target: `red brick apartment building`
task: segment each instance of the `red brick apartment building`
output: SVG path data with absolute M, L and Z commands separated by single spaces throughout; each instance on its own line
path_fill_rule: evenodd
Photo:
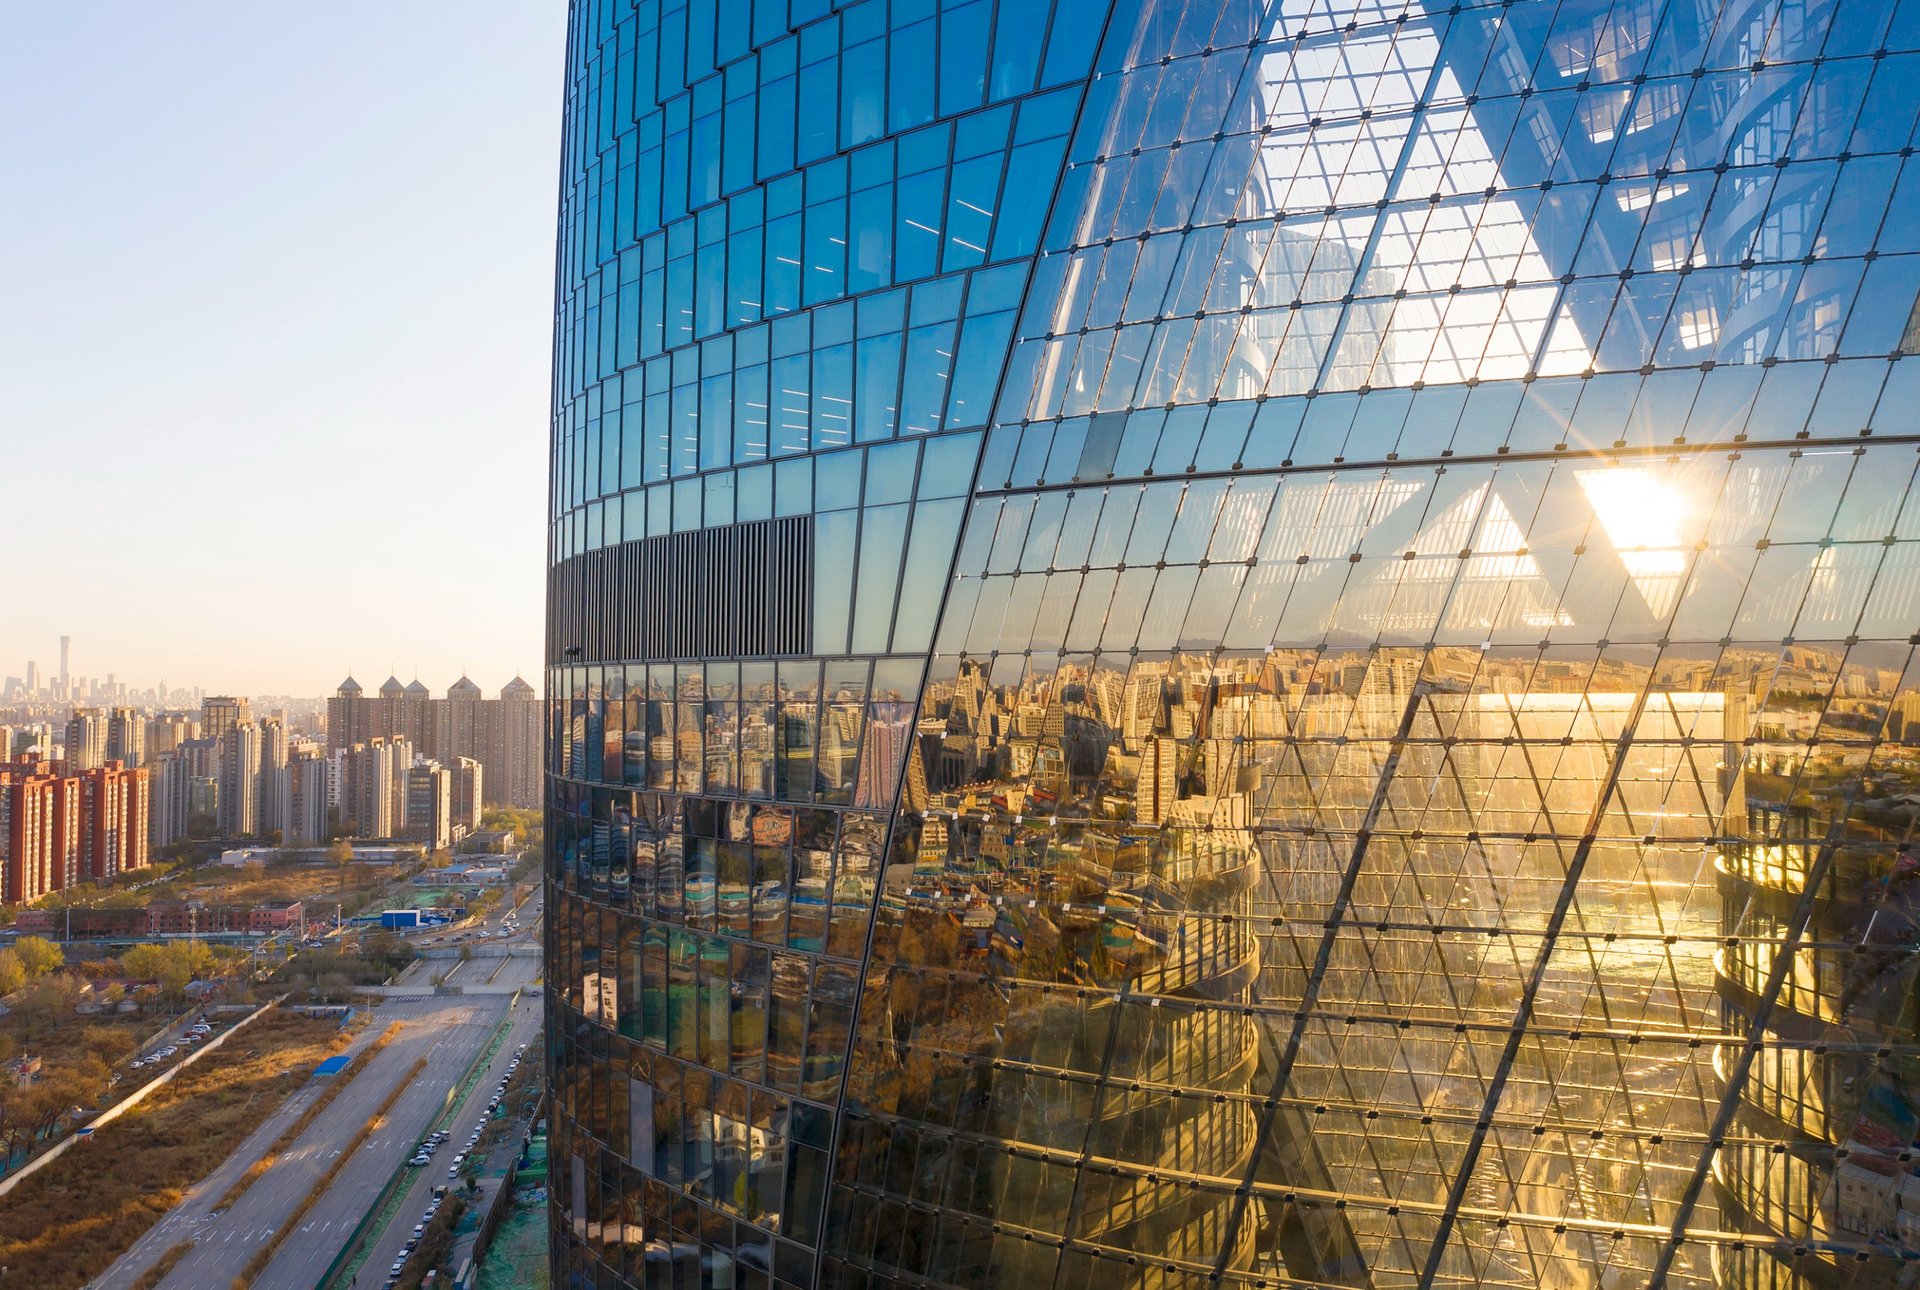
M 146 867 L 149 862 L 150 783 L 147 770 L 110 762 L 99 768 L 70 773 L 64 763 L 20 759 L 0 764 L 0 902 L 24 906 L 84 881 L 102 881 L 124 871 Z

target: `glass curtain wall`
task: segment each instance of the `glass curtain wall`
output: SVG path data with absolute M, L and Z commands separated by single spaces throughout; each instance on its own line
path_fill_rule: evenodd
M 1920 5 L 1890 0 L 1557 0 L 1503 4 L 1267 0 L 605 2 L 574 7 L 556 341 L 548 979 L 555 1122 L 554 1260 L 559 1285 L 877 1287 L 1908 1286 L 1920 1273 L 1920 856 L 1920 502 L 1914 501 L 1920 350 Z M 779 626 L 758 637 L 578 627 L 679 616 Z M 756 580 L 763 544 L 805 555 Z

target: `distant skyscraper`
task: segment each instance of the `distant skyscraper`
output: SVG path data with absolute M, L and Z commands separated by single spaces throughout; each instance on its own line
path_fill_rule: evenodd
M 1920 681 L 1920 5 L 1753 0 L 1363 4 L 1227 0 L 819 0 L 716 4 L 571 4 L 556 283 L 546 666 L 553 1282 L 558 1286 L 997 1290 L 1901 1289 L 1920 1284 L 1920 758 L 1904 737 Z
M 61 696 L 65 698 L 73 697 L 70 687 L 70 656 L 71 636 L 63 635 L 59 637 L 60 645 L 60 656 L 59 685 Z

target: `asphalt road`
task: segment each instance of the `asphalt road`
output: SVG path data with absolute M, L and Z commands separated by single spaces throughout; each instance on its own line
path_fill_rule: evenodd
M 325 1081 L 314 1080 L 295 1094 L 94 1284 L 102 1290 L 128 1287 L 169 1249 L 188 1238 L 196 1243 L 159 1285 L 174 1290 L 227 1287 L 321 1181 L 343 1150 L 423 1055 L 428 1068 L 404 1090 L 379 1129 L 360 1146 L 253 1285 L 269 1290 L 313 1287 L 391 1174 L 443 1109 L 446 1096 L 506 1017 L 506 996 L 438 997 L 389 1001 L 348 1052 L 356 1052 L 396 1020 L 405 1023 L 401 1031 L 227 1212 L 214 1214 L 211 1207 L 318 1095 Z
M 391 1222 L 374 1244 L 357 1278 L 359 1287 L 378 1287 L 385 1281 L 402 1248 L 430 1201 L 432 1186 L 455 1184 L 447 1173 L 454 1155 L 460 1152 L 472 1131 L 486 1118 L 485 1106 L 521 1043 L 527 1043 L 526 1060 L 538 1062 L 541 1056 L 532 1045 L 541 1027 L 541 1000 L 537 994 L 530 994 L 514 1006 L 508 1035 L 474 1086 L 471 1096 L 441 1125 L 452 1135 L 426 1167 L 408 1167 L 412 1178 Z M 500 960 L 504 963 L 533 963 L 533 960 Z M 278 1270 L 279 1260 L 269 1272 Z M 267 1280 L 263 1285 L 278 1284 Z
M 381 1127 L 362 1143 L 253 1284 L 261 1290 L 309 1290 L 339 1254 L 396 1170 L 406 1168 L 412 1176 L 394 1219 L 378 1238 L 358 1280 L 361 1286 L 379 1286 L 428 1202 L 431 1186 L 448 1182 L 446 1166 L 470 1133 L 520 1042 L 531 1044 L 541 1025 L 540 995 L 530 989 L 542 970 L 539 956 L 422 960 L 403 973 L 399 983 L 423 984 L 432 973 L 456 969 L 448 984 L 465 986 L 475 994 L 390 998 L 346 1052 L 353 1057 L 397 1020 L 404 1028 L 226 1213 L 215 1214 L 212 1207 L 319 1095 L 327 1082 L 310 1079 L 96 1282 L 97 1290 L 128 1288 L 172 1247 L 191 1238 L 195 1243 L 159 1284 L 165 1290 L 229 1286 L 331 1169 L 343 1150 L 423 1055 L 429 1064 L 395 1101 Z M 456 1138 L 427 1166 L 413 1170 L 403 1164 L 426 1134 L 443 1123 L 448 1097 L 504 1020 L 512 1027 L 467 1099 L 445 1122 Z M 522 949 L 539 945 L 541 904 L 537 892 L 519 908 L 521 932 L 488 944 Z M 528 992 L 508 1013 L 512 991 L 518 987 Z M 490 923 L 498 929 L 504 909 Z

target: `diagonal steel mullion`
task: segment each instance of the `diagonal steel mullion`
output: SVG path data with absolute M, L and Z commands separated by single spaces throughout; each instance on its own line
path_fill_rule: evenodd
M 1806 947 L 1805 930 L 1811 921 L 1831 862 L 1843 839 L 1852 804 L 1834 815 L 1808 872 L 1781 943 L 1781 952 L 1776 954 L 1757 1006 L 1749 1017 L 1747 1037 L 1728 1072 L 1719 1106 L 1709 1127 L 1705 1147 L 1676 1208 L 1673 1224 L 1650 1275 L 1649 1287 L 1662 1287 L 1682 1244 L 1717 1153 L 1726 1138 L 1739 1108 L 1753 1061 L 1764 1044 L 1767 1029 L 1800 949 Z
M 1482 1112 L 1472 1131 L 1441 1214 L 1426 1265 L 1417 1284 L 1420 1290 L 1431 1290 L 1479 1156 L 1484 1146 L 1516 1057 L 1526 1037 L 1539 990 L 1557 946 L 1558 935 L 1568 916 L 1581 876 L 1614 793 L 1647 699 L 1651 678 L 1638 692 L 1616 744 L 1610 763 L 1553 910 L 1542 933 L 1542 942 L 1482 1107 Z
M 1326 914 L 1322 939 L 1306 981 L 1287 1041 L 1276 1061 L 1276 1071 L 1272 1081 L 1273 1094 L 1254 1139 L 1254 1145 L 1222 1235 L 1221 1250 L 1214 1267 L 1215 1279 L 1224 1276 L 1251 1198 L 1252 1187 L 1265 1144 L 1270 1138 L 1280 1109 L 1280 1093 L 1286 1088 L 1310 1021 L 1368 850 L 1374 827 L 1385 806 L 1402 753 L 1408 741 L 1420 707 L 1432 688 L 1425 680 L 1416 682 L 1391 741 L 1366 813 L 1356 833 L 1352 851 L 1339 888 Z

